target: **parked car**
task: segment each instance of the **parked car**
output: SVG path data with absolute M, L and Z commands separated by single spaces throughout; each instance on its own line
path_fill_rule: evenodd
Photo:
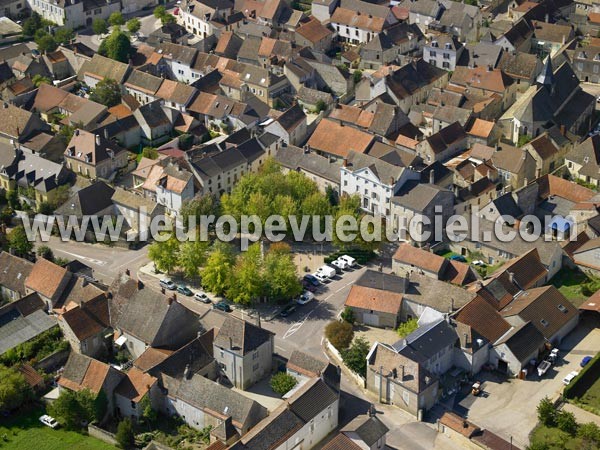
M 323 275 L 326 279 L 330 279 L 336 276 L 337 271 L 332 267 L 327 265 L 323 265 L 318 269 L 317 273 L 319 273 Z
M 572 380 L 578 375 L 578 371 L 572 371 L 562 380 L 563 384 L 568 385 L 569 385 Z
M 176 290 L 177 287 L 173 281 L 167 278 L 163 279 L 161 279 L 159 283 L 161 286 L 169 290 Z
M 230 312 L 233 310 L 232 309 L 225 301 L 221 301 L 213 305 L 213 308 L 224 312 Z
M 327 280 L 329 278 L 319 271 L 316 272 L 311 275 L 321 283 L 325 283 Z
M 356 264 L 356 259 L 350 256 L 346 255 L 343 255 L 338 258 L 339 259 L 337 260 L 342 259 L 348 264 L 348 267 L 354 267 L 357 263 Z
M 343 272 L 343 270 L 335 265 L 331 264 L 327 264 L 326 266 L 334 270 L 335 270 L 336 274 L 342 274 Z
M 182 294 L 186 296 L 192 296 L 193 294 L 193 293 L 187 286 L 183 285 L 179 285 L 178 287 L 177 285 L 177 291 Z
M 485 261 L 479 260 L 474 260 L 473 262 L 472 260 L 472 265 L 477 266 L 484 266 L 487 265 L 483 262 Z
M 305 280 L 311 284 L 316 287 L 320 285 L 320 280 L 316 277 L 310 274 L 306 274 L 305 276 L 304 274 L 303 280 Z
M 42 415 L 39 419 L 41 423 L 49 427 L 54 429 L 58 427 L 59 423 L 52 417 L 48 415 Z
M 455 261 L 463 262 L 467 262 L 466 258 L 464 256 L 460 255 L 453 255 L 448 259 Z
M 558 359 L 559 354 L 559 350 L 557 348 L 553 348 L 547 358 L 550 361 L 554 364 Z
M 304 279 L 302 279 L 302 284 L 303 288 L 313 293 L 317 291 L 317 287 L 308 281 Z
M 541 377 L 549 370 L 551 366 L 551 362 L 548 360 L 544 360 L 539 364 L 537 368 L 538 376 Z
M 195 299 L 201 301 L 202 303 L 209 304 L 211 303 L 211 301 L 205 293 L 196 293 L 194 296 Z
M 585 367 L 592 359 L 592 356 L 586 356 L 581 360 L 580 365 L 581 367 Z
M 282 317 L 287 317 L 296 311 L 296 306 L 293 304 L 289 304 L 281 311 L 279 315 Z
M 32 56 L 36 58 L 38 58 L 40 56 L 40 52 L 36 49 L 32 49 L 31 52 Z
M 340 269 L 344 270 L 348 268 L 348 263 L 343 259 L 337 259 L 333 261 L 330 264 Z
M 310 301 L 314 299 L 314 295 L 310 292 L 308 291 L 304 291 L 296 300 L 296 304 L 303 305 L 309 303 Z

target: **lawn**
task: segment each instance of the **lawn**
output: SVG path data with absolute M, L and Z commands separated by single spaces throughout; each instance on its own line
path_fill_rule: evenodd
M 572 302 L 574 306 L 578 307 L 587 299 L 588 295 L 585 295 L 582 291 L 582 287 L 586 284 L 593 289 L 592 284 L 596 284 L 599 280 L 596 278 L 592 278 L 583 272 L 582 271 L 563 268 L 552 278 L 552 283 L 568 300 Z
M 578 450 L 584 448 L 581 439 L 571 436 L 557 428 L 551 428 L 541 425 L 540 425 L 534 429 L 530 437 L 531 446 L 535 448 L 534 445 L 539 445 L 539 448 L 545 448 L 549 450 Z M 547 447 L 541 447 L 544 443 Z
M 596 414 L 600 415 L 600 377 L 595 382 L 585 393 L 579 400 L 575 402 L 578 405 L 587 410 Z
M 45 450 L 60 450 L 67 449 L 90 450 L 108 450 L 116 448 L 95 438 L 71 431 L 67 431 L 59 429 L 54 430 L 39 423 L 39 417 L 45 413 L 43 408 L 37 407 L 26 412 L 22 413 L 16 416 L 2 419 L 0 427 L 0 450 L 22 450 L 26 449 Z
M 471 265 L 472 261 L 477 260 L 486 260 L 480 253 L 470 253 L 466 255 L 463 255 L 469 265 L 475 270 L 483 277 L 489 276 L 501 266 L 505 263 L 501 262 L 495 265 L 491 265 L 477 266 Z M 437 253 L 436 254 L 445 258 L 448 259 L 453 256 L 458 256 L 459 254 L 448 250 L 443 252 Z

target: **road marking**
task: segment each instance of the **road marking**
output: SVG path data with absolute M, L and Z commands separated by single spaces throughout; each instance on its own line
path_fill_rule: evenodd
M 92 263 L 98 265 L 103 266 L 107 264 L 107 262 L 105 261 L 99 260 L 81 255 L 63 250 L 59 249 L 56 249 L 57 252 L 61 252 L 75 257 Z

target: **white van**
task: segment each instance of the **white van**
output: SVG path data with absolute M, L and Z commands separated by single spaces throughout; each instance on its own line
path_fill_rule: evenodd
M 341 256 L 337 259 L 341 259 L 345 261 L 346 261 L 349 267 L 354 267 L 356 264 L 356 259 L 347 255 L 342 255 L 344 256 Z
M 332 267 L 330 267 L 326 265 L 319 267 L 318 271 L 326 277 L 331 279 L 331 278 L 335 277 L 336 273 L 336 270 Z

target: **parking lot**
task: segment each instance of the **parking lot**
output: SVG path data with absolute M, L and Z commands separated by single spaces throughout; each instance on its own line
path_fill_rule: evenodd
M 530 376 L 527 380 L 507 379 L 495 373 L 489 372 L 481 372 L 479 377 L 483 382 L 483 395 L 476 397 L 469 395 L 456 406 L 457 412 L 463 413 L 467 412 L 468 418 L 482 428 L 488 429 L 508 440 L 512 437 L 514 444 L 524 449 L 528 444 L 528 436 L 537 423 L 537 406 L 544 397 L 556 399 L 564 387 L 562 380 L 569 372 L 580 369 L 579 365 L 583 357 L 587 355 L 595 355 L 600 347 L 600 329 L 596 328 L 596 323 L 587 321 L 580 324 L 562 343 L 559 347 L 560 355 L 558 362 L 541 378 L 536 375 Z

